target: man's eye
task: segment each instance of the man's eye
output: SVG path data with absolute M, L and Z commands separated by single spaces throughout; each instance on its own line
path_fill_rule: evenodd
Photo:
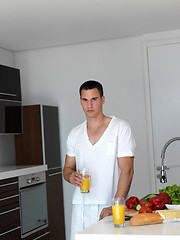
M 96 98 L 92 98 L 92 101 L 96 101 L 98 99 Z
M 83 102 L 87 102 L 87 99 L 82 99 Z

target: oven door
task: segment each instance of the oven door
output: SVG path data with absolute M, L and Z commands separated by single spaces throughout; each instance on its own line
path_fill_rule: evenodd
M 22 235 L 37 229 L 38 231 L 38 228 L 43 226 L 47 226 L 48 221 L 47 214 L 47 203 L 46 188 L 46 184 L 44 183 L 40 183 L 42 184 L 37 184 L 33 186 L 27 187 L 20 190 L 21 211 Z

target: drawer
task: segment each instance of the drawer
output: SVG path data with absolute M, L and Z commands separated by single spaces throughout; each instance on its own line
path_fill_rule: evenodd
M 20 221 L 20 211 L 19 206 L 18 208 L 12 209 L 8 211 L 1 213 L 0 214 L 0 232 L 2 231 L 4 232 L 3 228 L 4 228 L 9 225 L 15 223 L 19 223 Z
M 14 182 L 12 183 L 4 184 L 0 185 L 0 198 L 2 198 L 9 195 L 10 195 L 14 194 L 10 192 L 18 192 L 18 182 Z
M 0 240 L 20 240 L 21 238 L 20 226 L 13 228 L 1 234 L 0 235 Z
M 47 240 L 51 239 L 49 237 L 49 230 L 50 229 L 47 228 L 43 229 L 26 237 L 22 239 L 25 240 Z
M 0 180 L 0 188 L 1 186 L 2 185 L 7 184 L 15 182 L 18 182 L 18 177 L 15 177 L 11 178 Z

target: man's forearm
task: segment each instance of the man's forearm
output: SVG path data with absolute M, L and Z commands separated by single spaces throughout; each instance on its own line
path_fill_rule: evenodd
M 122 171 L 119 178 L 117 190 L 116 197 L 121 197 L 126 198 L 127 195 L 129 191 L 131 184 L 133 176 L 133 169 L 130 169 L 130 171 Z
M 64 179 L 68 182 L 70 183 L 70 178 L 72 173 L 76 171 L 74 169 L 69 167 L 70 166 L 64 166 L 63 173 Z

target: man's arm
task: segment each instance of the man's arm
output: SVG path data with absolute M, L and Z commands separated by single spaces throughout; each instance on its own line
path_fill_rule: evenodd
M 115 197 L 121 197 L 126 198 L 127 195 L 129 191 L 131 184 L 134 172 L 134 166 L 133 168 L 134 162 L 134 158 L 132 157 L 120 157 L 122 158 L 118 158 L 118 163 L 121 170 L 121 172 L 119 178 L 117 190 Z M 108 207 L 103 209 L 100 215 L 100 220 L 107 216 L 112 215 L 112 207 Z
M 83 180 L 81 178 L 81 173 L 80 175 L 77 171 L 76 173 L 76 162 L 75 157 L 71 157 L 67 155 L 66 154 L 65 163 L 63 170 L 64 179 L 70 183 L 76 186 L 80 187 L 82 184 Z

